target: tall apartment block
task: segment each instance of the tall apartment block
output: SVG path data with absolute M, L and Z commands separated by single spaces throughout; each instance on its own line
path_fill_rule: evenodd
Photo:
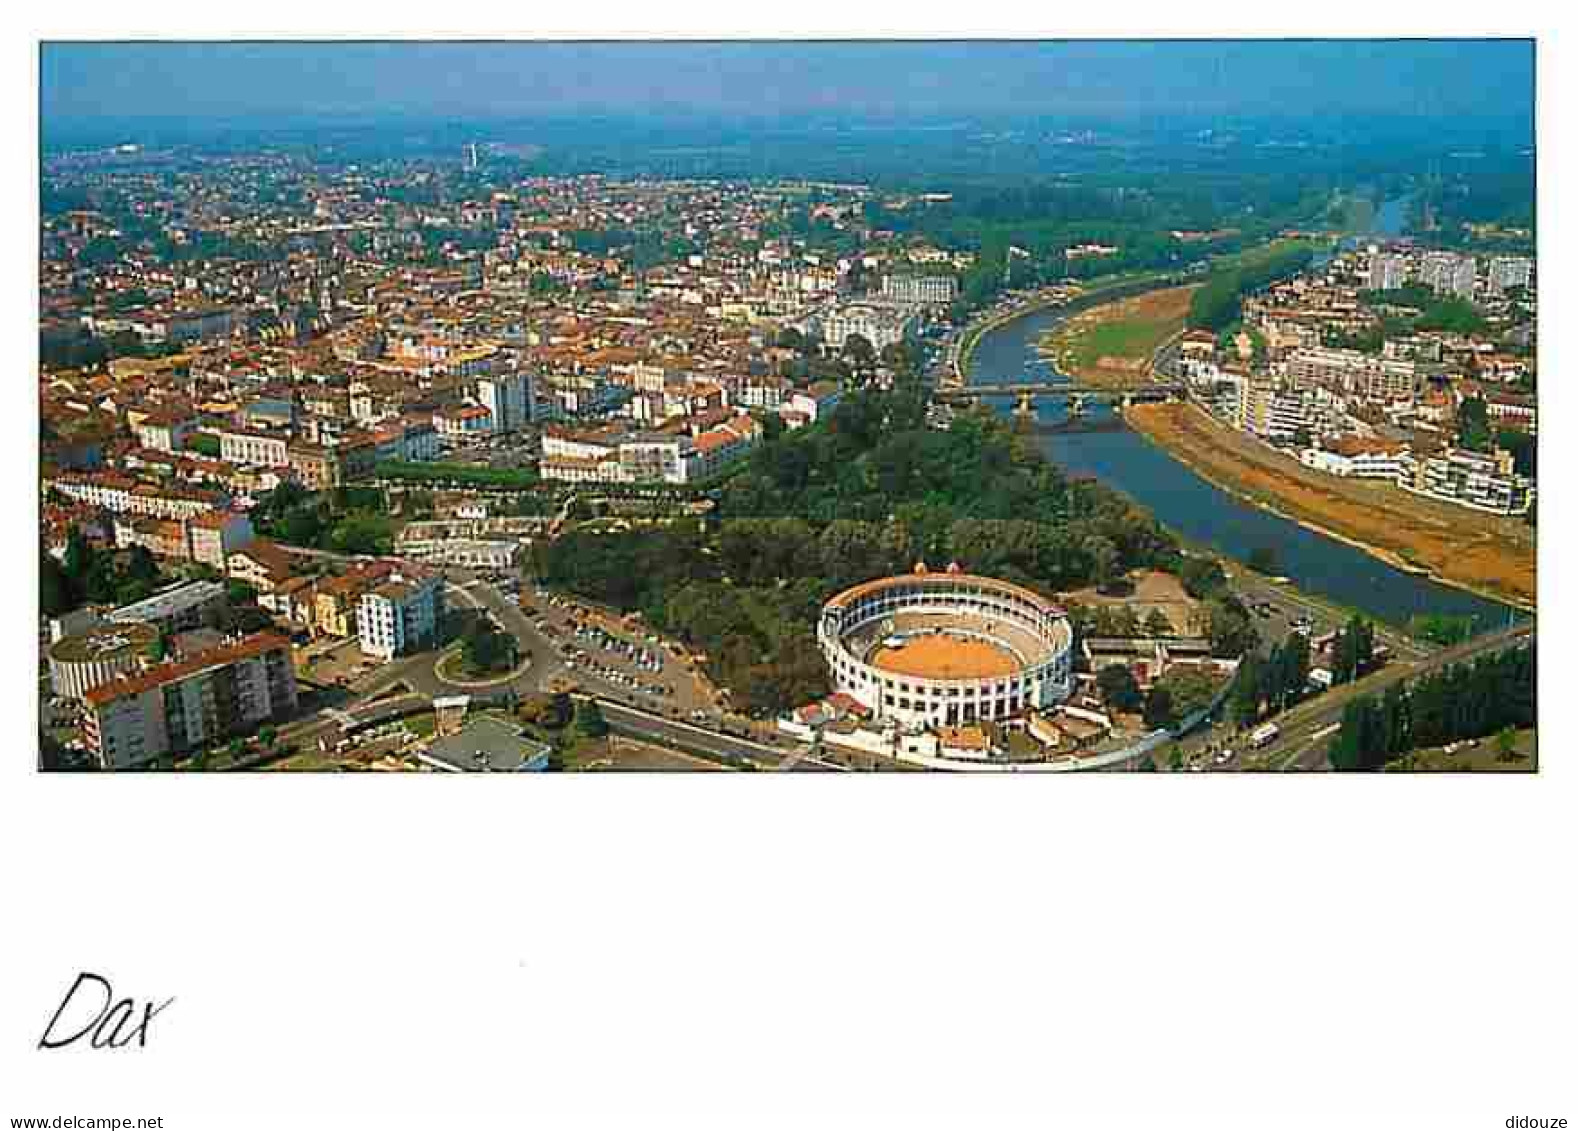
M 84 695 L 86 743 L 102 768 L 114 771 L 145 766 L 162 756 L 210 748 L 234 736 L 251 732 L 264 722 L 285 720 L 294 714 L 298 698 L 289 640 L 275 633 L 261 632 L 176 662 L 160 664 L 91 689 Z

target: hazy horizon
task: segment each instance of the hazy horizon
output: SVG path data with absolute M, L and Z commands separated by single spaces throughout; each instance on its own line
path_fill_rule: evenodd
M 906 120 L 944 116 L 1059 116 L 1114 119 L 1214 115 L 1324 118 L 1356 115 L 1425 120 L 1459 117 L 1523 128 L 1533 116 L 1534 44 L 1529 40 L 1270 40 L 1122 41 L 727 42 L 592 42 L 46 43 L 41 46 L 40 112 L 45 123 L 87 124 L 145 119 L 397 118 L 622 115 L 729 118 L 754 121 L 831 115 Z

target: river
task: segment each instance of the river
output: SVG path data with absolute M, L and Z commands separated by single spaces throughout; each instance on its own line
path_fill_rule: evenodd
M 1434 613 L 1474 617 L 1480 632 L 1504 626 L 1513 608 L 1393 567 L 1360 550 L 1242 501 L 1210 483 L 1138 434 L 1124 430 L 1038 436 L 1044 454 L 1071 473 L 1092 475 L 1128 495 L 1178 534 L 1243 561 L 1257 548 L 1268 547 L 1275 551 L 1280 570 L 1301 589 L 1398 625 L 1417 614 Z M 1058 371 L 1034 352 L 1037 340 L 1068 313 L 1050 308 L 1030 313 L 984 334 L 973 353 L 967 379 L 969 384 L 1058 379 Z M 1388 201 L 1377 212 L 1375 232 L 1399 228 L 1407 200 Z M 1066 402 L 1056 397 L 1038 400 L 1038 415 L 1047 422 L 1066 419 Z M 1011 413 L 1012 398 L 987 398 L 1003 414 Z M 1086 411 L 1091 416 L 1114 411 L 1093 403 Z

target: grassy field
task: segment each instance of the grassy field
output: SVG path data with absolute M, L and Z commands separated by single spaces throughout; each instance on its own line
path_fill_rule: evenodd
M 1186 286 L 1155 291 L 1097 306 L 1078 314 L 1049 333 L 1040 343 L 1042 354 L 1051 356 L 1062 371 L 1087 383 L 1112 387 L 1145 382 L 1151 354 L 1167 339 L 1183 329 L 1194 286 Z
M 1305 467 L 1294 459 L 1216 421 L 1191 404 L 1134 405 L 1125 415 L 1131 426 L 1217 484 L 1366 549 L 1400 567 L 1426 571 L 1455 584 L 1532 608 L 1536 600 L 1534 531 L 1520 519 L 1498 517 L 1411 494 L 1390 483 L 1334 477 Z

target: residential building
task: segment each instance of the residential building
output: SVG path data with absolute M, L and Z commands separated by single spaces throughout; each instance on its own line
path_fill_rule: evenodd
M 61 472 L 44 480 L 44 485 L 64 495 L 117 514 L 131 514 L 158 518 L 187 519 L 226 505 L 229 500 L 220 492 L 167 484 L 159 485 L 145 483 L 118 471 Z
M 1537 430 L 1537 404 L 1535 396 L 1486 389 L 1482 394 L 1488 419 L 1497 426 L 1516 428 L 1534 434 Z
M 335 449 L 318 444 L 298 441 L 287 445 L 288 465 L 293 477 L 310 490 L 316 491 L 329 490 L 340 486 L 345 479 L 342 459 Z
M 398 552 L 423 562 L 492 570 L 512 570 L 519 563 L 522 545 L 518 539 L 443 538 L 402 540 Z
M 196 429 L 196 421 L 190 417 L 180 413 L 165 411 L 156 411 L 146 415 L 135 425 L 134 430 L 140 444 L 147 448 L 170 453 L 181 451 L 185 446 L 188 439 Z
M 793 392 L 780 408 L 780 412 L 788 411 L 804 415 L 812 422 L 827 418 L 842 400 L 842 390 L 836 382 L 830 381 L 815 382 L 806 389 Z
M 264 722 L 287 720 L 296 710 L 297 692 L 289 640 L 265 631 L 174 662 L 157 665 L 88 690 L 84 695 L 85 709 L 84 733 L 88 747 L 104 770 L 130 769 L 149 764 L 160 757 L 208 748 L 235 736 L 252 732 Z
M 1408 490 L 1479 510 L 1505 515 L 1521 514 L 1527 511 L 1533 500 L 1533 484 L 1525 477 L 1515 473 L 1511 454 L 1503 449 L 1487 454 L 1449 447 L 1441 453 L 1415 461 L 1410 473 L 1406 468 L 1398 482 Z
M 719 426 L 700 433 L 694 439 L 692 451 L 685 470 L 685 480 L 689 482 L 701 481 L 717 474 L 749 453 L 760 437 L 761 427 L 749 415 L 739 415 Z
M 255 536 L 249 517 L 243 512 L 227 510 L 214 512 L 192 519 L 187 525 L 191 559 L 223 572 L 231 555 L 251 544 Z
M 1368 281 L 1369 288 L 1373 290 L 1391 290 L 1401 288 L 1406 280 L 1407 260 L 1405 256 L 1376 251 L 1371 254 Z
M 489 409 L 480 405 L 465 404 L 445 408 L 433 413 L 433 424 L 440 436 L 453 440 L 484 435 L 494 430 L 492 414 Z
M 674 483 L 683 482 L 688 478 L 686 465 L 694 450 L 694 442 L 690 436 L 659 433 L 636 433 L 619 442 L 616 449 L 618 462 L 629 482 L 656 481 Z
M 1321 471 L 1343 477 L 1367 478 L 1395 481 L 1406 466 L 1407 445 L 1353 436 L 1339 436 L 1322 441 L 1322 446 L 1306 448 L 1300 454 L 1300 459 L 1305 465 Z
M 221 449 L 221 459 L 229 463 L 274 468 L 289 468 L 291 464 L 289 453 L 289 441 L 286 435 L 255 431 L 224 431 L 220 433 Z
M 276 608 L 274 597 L 276 590 L 293 576 L 295 572 L 291 556 L 282 546 L 270 540 L 255 538 L 248 546 L 230 555 L 226 563 L 228 576 L 246 584 L 259 594 L 259 605 L 271 611 L 282 611 Z
M 928 305 L 949 305 L 958 295 L 958 282 L 952 275 L 935 275 L 901 274 L 883 276 L 881 292 L 883 298 L 898 302 Z
M 854 302 L 835 307 L 817 319 L 819 335 L 824 344 L 833 349 L 842 349 L 849 338 L 856 335 L 862 337 L 878 352 L 890 345 L 898 344 L 915 331 L 917 324 L 916 313 L 906 307 L 867 302 Z
M 363 653 L 386 661 L 436 643 L 438 623 L 442 610 L 443 575 L 420 566 L 401 564 L 385 581 L 361 596 L 357 613 L 358 636 Z
M 1285 369 L 1286 375 L 1297 388 L 1311 388 L 1317 385 L 1365 398 L 1388 401 L 1411 400 L 1416 394 L 1419 382 L 1419 371 L 1416 361 L 1373 356 L 1356 350 L 1317 347 L 1295 350 L 1286 358 Z
M 490 413 L 492 430 L 497 433 L 516 432 L 534 419 L 534 384 L 531 375 L 523 370 L 481 378 L 477 383 L 478 401 Z
M 115 520 L 115 544 L 122 548 L 141 547 L 157 557 L 182 561 L 190 559 L 190 546 L 186 527 L 180 520 L 120 515 Z
M 1473 256 L 1466 256 L 1448 252 L 1433 252 L 1425 255 L 1420 268 L 1420 281 L 1438 294 L 1470 299 L 1474 297 L 1476 274 L 1476 262 Z
M 1532 284 L 1534 260 L 1527 257 L 1496 257 L 1490 260 L 1487 273 L 1487 288 L 1493 295 L 1502 295 L 1506 290 L 1516 287 L 1528 288 Z
M 222 582 L 198 580 L 174 586 L 145 599 L 111 611 L 104 619 L 116 623 L 143 623 L 151 625 L 163 633 L 171 633 L 212 624 L 228 603 L 227 590 Z

